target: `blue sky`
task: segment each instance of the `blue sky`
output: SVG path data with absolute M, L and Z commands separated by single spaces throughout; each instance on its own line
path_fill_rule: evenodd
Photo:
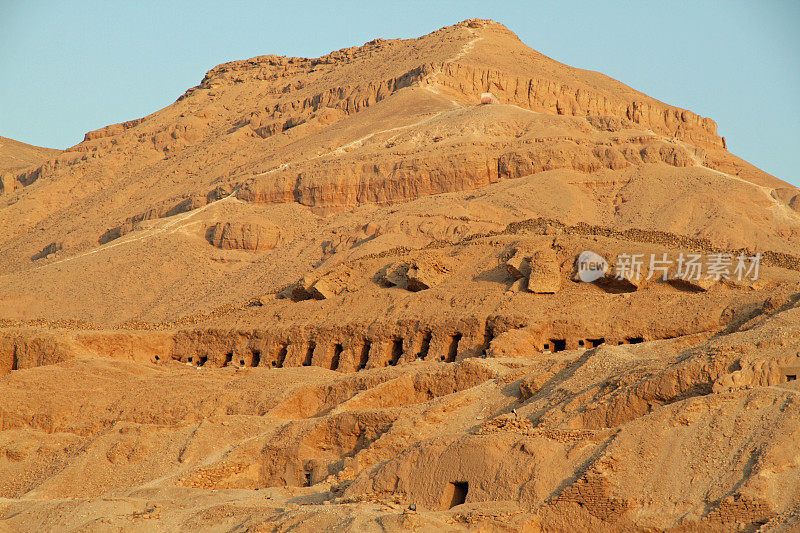
M 528 45 L 553 58 L 572 66 L 600 71 L 660 100 L 714 118 L 727 141 L 729 150 L 774 175 L 800 186 L 800 8 L 800 2 L 779 0 L 671 2 L 642 1 L 596 2 L 470 2 L 405 1 L 401 2 L 271 2 L 175 1 L 84 2 L 0 0 L 0 135 L 43 146 L 62 148 L 78 143 L 86 131 L 148 114 L 169 104 L 201 79 L 207 70 L 222 62 L 270 53 L 314 57 L 376 38 L 415 37 L 468 18 L 490 18 L 505 24 Z

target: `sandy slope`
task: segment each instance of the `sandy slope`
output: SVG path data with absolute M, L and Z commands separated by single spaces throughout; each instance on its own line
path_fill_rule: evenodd
M 61 151 L 52 149 L 39 147 L 31 145 L 0 136 L 0 173 L 10 173 L 28 167 L 41 164 L 45 160 L 54 156 Z
M 89 358 L 12 373 L 0 383 L 4 399 L 0 440 L 4 484 L 0 512 L 10 528 L 217 528 L 228 530 L 238 527 L 309 531 L 318 528 L 381 529 L 430 527 L 456 529 L 483 524 L 493 530 L 535 524 L 551 529 L 581 527 L 719 528 L 767 523 L 768 529 L 797 527 L 797 385 L 781 383 L 779 364 L 798 364 L 799 310 L 796 301 L 783 311 L 762 315 L 727 334 L 516 358 L 469 359 L 453 364 L 421 362 L 346 374 L 315 368 L 196 368 L 175 363 L 163 365 Z M 468 482 L 467 504 L 448 510 L 450 482 Z

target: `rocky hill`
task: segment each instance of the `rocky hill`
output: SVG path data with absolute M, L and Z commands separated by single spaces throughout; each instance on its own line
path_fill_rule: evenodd
M 46 160 L 57 155 L 61 151 L 52 149 L 34 146 L 11 139 L 0 137 L 0 195 L 9 194 L 18 187 L 30 184 L 17 178 L 19 171 L 28 167 L 41 165 Z
M 10 528 L 323 530 L 338 529 L 754 530 L 798 528 L 796 409 L 800 363 L 800 191 L 731 154 L 712 120 L 648 97 L 602 74 L 571 68 L 530 49 L 501 23 L 471 19 L 414 40 L 377 40 L 314 59 L 264 56 L 218 65 L 173 104 L 146 117 L 88 132 L 81 144 L 4 169 L 0 206 L 0 392 L 0 517 Z M 591 283 L 582 278 L 578 257 L 590 250 L 608 264 Z M 727 270 L 686 277 L 684 259 L 694 256 Z M 643 276 L 623 267 L 632 257 L 642 258 Z M 668 266 L 649 277 L 656 257 Z

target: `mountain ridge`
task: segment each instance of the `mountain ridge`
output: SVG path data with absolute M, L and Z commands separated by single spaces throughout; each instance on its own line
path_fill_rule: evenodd
M 712 120 L 655 100 L 605 76 L 568 67 L 531 50 L 503 25 L 474 18 L 415 39 L 374 41 L 312 59 L 265 56 L 218 65 L 174 103 L 147 116 L 86 133 L 84 141 L 40 163 L 6 174 L 0 202 L 0 525 L 17 529 L 268 530 L 556 530 L 797 530 L 800 315 L 800 191 L 729 154 Z

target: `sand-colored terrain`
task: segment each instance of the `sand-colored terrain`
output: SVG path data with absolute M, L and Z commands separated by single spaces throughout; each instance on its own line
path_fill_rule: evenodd
M 24 179 L 18 180 L 18 171 L 34 166 L 38 166 L 48 159 L 56 156 L 61 151 L 52 149 L 34 146 L 4 137 L 0 137 L 0 195 L 12 193 L 14 189 L 31 183 Z
M 62 152 L 27 151 L 0 138 L 0 508 L 0 531 L 212 530 L 227 531 L 561 530 L 790 531 L 800 527 L 800 191 L 729 153 L 712 120 L 651 98 L 603 75 L 567 67 L 530 49 L 503 25 L 471 19 L 413 40 L 377 40 L 315 59 L 266 56 L 219 65 L 170 106 L 143 118 L 89 132 L 81 143 Z M 728 256 L 731 275 L 684 280 L 675 262 L 660 276 L 618 275 L 626 254 L 644 257 Z M 575 259 L 588 249 L 608 260 L 609 271 L 592 283 L 581 282 Z M 734 275 L 735 260 L 759 254 L 759 272 Z

